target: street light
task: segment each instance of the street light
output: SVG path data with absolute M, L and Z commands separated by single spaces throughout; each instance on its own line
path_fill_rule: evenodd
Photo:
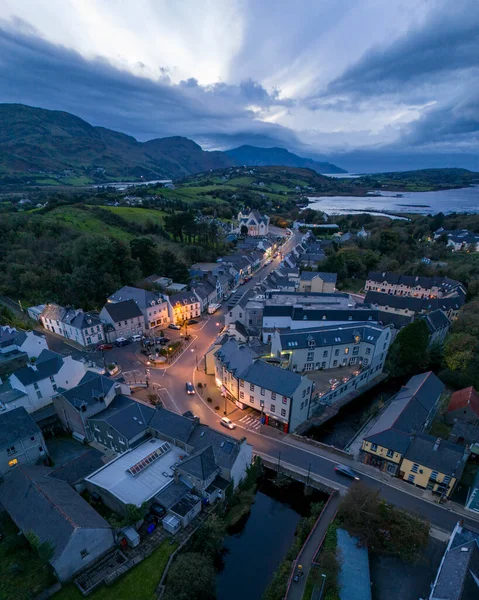
M 319 596 L 319 600 L 322 600 L 323 592 L 325 584 L 326 578 L 326 574 L 323 573 L 322 576 L 322 584 Z
M 170 353 L 172 349 L 172 348 L 168 346 L 167 349 L 167 362 L 169 362 L 170 357 Z

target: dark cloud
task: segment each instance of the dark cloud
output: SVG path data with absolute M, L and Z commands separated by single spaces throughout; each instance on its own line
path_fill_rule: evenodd
M 115 68 L 103 58 L 87 60 L 74 51 L 50 43 L 42 39 L 26 24 L 18 21 L 0 28 L 0 102 L 16 102 L 71 112 L 94 124 L 126 132 L 142 140 L 173 135 L 183 135 L 203 141 L 208 147 L 216 147 L 230 135 L 248 136 L 292 142 L 296 135 L 286 128 L 256 120 L 253 112 L 244 108 L 253 105 L 267 111 L 271 106 L 293 104 L 290 100 L 280 100 L 276 91 L 270 94 L 257 82 L 246 80 L 236 85 L 221 83 L 202 87 L 194 77 L 174 85 L 170 80 L 168 70 L 161 66 L 159 80 L 155 81 Z
M 441 10 L 415 30 L 405 32 L 403 36 L 388 46 L 369 50 L 361 59 L 328 85 L 325 93 L 317 96 L 345 96 L 356 97 L 365 95 L 369 97 L 385 94 L 392 94 L 399 98 L 408 88 L 436 83 L 443 84 L 445 78 L 455 73 L 478 68 L 479 58 L 479 2 L 475 0 L 457 0 Z

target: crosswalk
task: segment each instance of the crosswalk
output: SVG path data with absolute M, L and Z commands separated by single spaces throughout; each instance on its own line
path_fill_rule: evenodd
M 248 429 L 259 430 L 261 426 L 261 421 L 257 418 L 249 415 L 245 415 L 238 421 L 244 426 L 248 428 Z

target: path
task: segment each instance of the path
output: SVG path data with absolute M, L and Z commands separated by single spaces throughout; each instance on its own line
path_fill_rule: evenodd
M 298 582 L 291 582 L 286 597 L 287 600 L 302 600 L 305 587 L 312 563 L 324 539 L 328 527 L 335 515 L 339 506 L 340 498 L 336 493 L 331 496 L 316 523 L 310 535 L 303 546 L 295 564 L 302 565 L 302 569 L 304 576 L 300 578 Z

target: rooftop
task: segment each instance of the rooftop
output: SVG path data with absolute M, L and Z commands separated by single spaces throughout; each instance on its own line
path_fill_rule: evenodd
M 0 413 L 0 449 L 7 448 L 16 442 L 28 437 L 39 435 L 41 434 L 41 430 L 30 415 L 27 412 L 24 407 L 20 407 L 6 412 Z
M 75 408 L 80 409 L 81 404 L 91 405 L 103 400 L 105 396 L 117 382 L 109 378 L 95 373 L 91 371 L 87 371 L 77 386 L 68 390 L 62 392 L 62 396 L 72 404 Z
M 160 439 L 152 438 L 135 448 L 122 454 L 115 459 L 86 478 L 86 480 L 97 486 L 106 490 L 125 504 L 132 504 L 139 506 L 153 497 L 173 481 L 174 472 L 172 468 L 175 463 L 179 463 L 185 455 L 185 451 Z M 157 451 L 161 455 L 147 458 Z M 147 464 L 142 464 L 145 458 Z
M 121 435 L 128 439 L 134 438 L 144 432 L 150 421 L 155 413 L 155 409 L 137 401 L 130 397 L 119 394 L 113 400 L 107 408 L 89 419 L 89 421 L 104 421 Z
M 430 435 L 420 433 L 412 437 L 410 444 L 405 454 L 405 458 L 413 462 L 423 465 L 441 473 L 460 479 L 465 463 L 464 457 L 465 447 Z
M 138 307 L 143 310 L 150 306 L 164 302 L 164 299 L 161 293 L 146 290 L 130 286 L 124 286 L 109 297 L 108 302 L 116 303 L 127 300 L 134 300 Z
M 14 372 L 13 374 L 22 384 L 26 386 L 50 377 L 57 374 L 63 365 L 64 361 L 61 355 L 44 348 L 38 357 L 34 365 L 29 365 Z
M 337 532 L 337 546 L 341 557 L 338 581 L 340 589 L 339 596 L 341 600 L 371 600 L 371 587 L 368 552 L 367 547 L 360 545 L 359 539 L 352 536 L 344 529 L 338 527 Z
M 108 313 L 112 320 L 116 323 L 120 321 L 126 320 L 143 316 L 143 314 L 138 306 L 134 300 L 124 300 L 126 301 L 114 302 L 109 302 L 104 306 L 104 310 Z
M 314 329 L 282 330 L 280 334 L 281 348 L 284 351 L 310 347 L 313 343 L 313 347 L 332 346 L 339 344 L 352 344 L 362 342 L 375 344 L 378 339 L 384 330 L 381 326 L 350 324 L 344 324 L 340 326 L 334 325 Z
M 468 407 L 479 417 L 479 395 L 473 386 L 471 386 L 455 392 L 451 396 L 451 398 L 448 407 L 449 412 Z

